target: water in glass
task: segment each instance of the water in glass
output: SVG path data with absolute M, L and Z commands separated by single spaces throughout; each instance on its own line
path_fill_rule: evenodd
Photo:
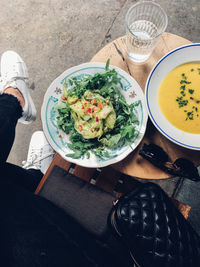
M 137 62 L 142 62 L 149 58 L 149 57 L 156 42 L 157 38 L 155 38 L 157 35 L 158 30 L 156 26 L 152 22 L 145 20 L 137 20 L 132 23 L 127 30 L 126 47 L 127 45 L 127 53 L 130 58 Z

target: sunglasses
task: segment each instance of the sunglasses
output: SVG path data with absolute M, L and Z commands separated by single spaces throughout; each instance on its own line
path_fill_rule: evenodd
M 172 175 L 179 176 L 185 178 L 187 178 L 193 181 L 200 181 L 200 178 L 198 170 L 193 163 L 189 160 L 185 158 L 181 158 L 177 159 L 174 163 L 170 162 L 169 163 L 169 158 L 166 152 L 160 147 L 154 144 L 144 144 L 142 149 L 138 153 L 144 158 L 150 162 L 155 166 L 168 173 Z

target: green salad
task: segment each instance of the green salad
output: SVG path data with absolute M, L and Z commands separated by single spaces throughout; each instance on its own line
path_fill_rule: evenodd
M 139 124 L 138 119 L 133 111 L 134 107 L 138 105 L 139 101 L 135 103 L 128 105 L 119 90 L 120 84 L 120 80 L 115 69 L 109 70 L 109 59 L 106 64 L 105 71 L 104 73 L 97 73 L 94 75 L 89 77 L 85 77 L 79 80 L 75 77 L 68 79 L 68 87 L 66 81 L 63 83 L 63 93 L 61 97 L 61 101 L 54 107 L 58 114 L 56 118 L 58 128 L 70 135 L 70 142 L 67 146 L 74 152 L 66 155 L 75 159 L 81 158 L 83 156 L 90 157 L 90 152 L 93 152 L 97 156 L 103 158 L 108 158 L 111 156 L 108 149 L 112 149 L 119 145 L 130 144 L 137 138 L 138 132 L 135 126 Z

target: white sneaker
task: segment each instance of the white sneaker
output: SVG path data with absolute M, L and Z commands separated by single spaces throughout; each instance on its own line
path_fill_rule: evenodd
M 49 144 L 43 132 L 44 131 L 37 131 L 35 132 L 34 132 L 31 138 L 31 139 L 28 152 L 27 160 L 22 162 L 22 164 L 23 168 L 28 169 L 39 169 L 44 174 L 48 168 L 52 160 L 55 153 L 51 146 Z
M 29 82 L 28 84 L 29 77 L 26 65 L 22 59 L 16 52 L 12 51 L 8 51 L 4 53 L 3 54 L 1 58 L 1 68 L 0 89 L 0 93 L 2 94 L 6 88 L 10 87 L 17 88 L 22 94 L 25 100 L 25 105 L 23 109 L 22 117 L 18 120 L 22 123 L 27 124 L 31 122 L 36 119 L 36 109 L 32 99 L 29 92 Z

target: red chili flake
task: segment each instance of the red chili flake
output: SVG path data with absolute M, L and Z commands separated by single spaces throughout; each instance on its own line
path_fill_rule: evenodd
M 79 130 L 81 131 L 83 129 L 82 125 L 78 125 Z
M 99 120 L 98 116 L 97 118 L 96 116 L 96 122 L 100 121 Z
M 63 96 L 61 98 L 62 100 L 66 100 L 67 98 Z
M 88 108 L 87 111 L 89 113 L 91 113 L 92 109 L 91 111 L 91 108 Z
M 94 107 L 93 110 L 93 112 L 95 112 L 99 110 L 99 108 L 98 107 Z
M 60 135 L 57 137 L 62 138 L 62 136 Z
M 95 98 L 91 100 L 91 104 L 93 104 L 97 103 L 97 102 L 96 98 Z
M 101 109 L 103 109 L 104 105 L 102 103 L 98 103 L 98 107 Z

